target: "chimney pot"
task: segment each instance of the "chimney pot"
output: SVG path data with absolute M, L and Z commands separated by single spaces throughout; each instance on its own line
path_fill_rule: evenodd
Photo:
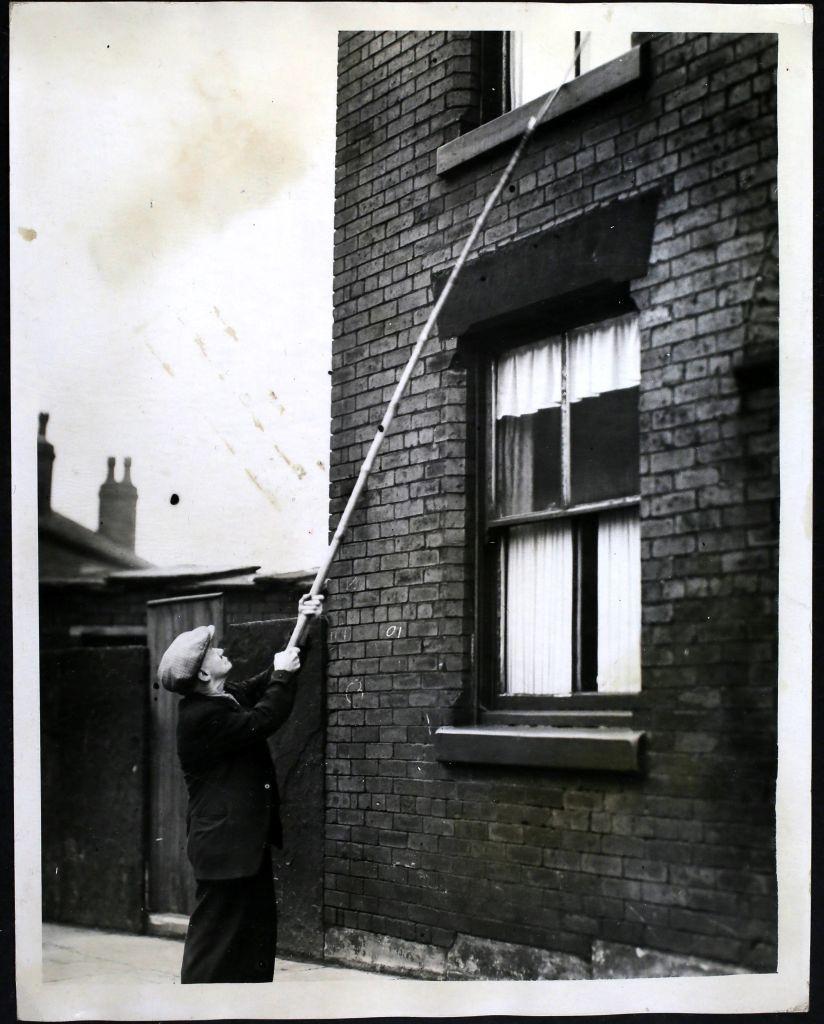
M 135 550 L 135 537 L 137 492 L 130 479 L 131 458 L 124 459 L 124 475 L 122 481 L 115 481 L 115 457 L 109 457 L 107 461 L 108 472 L 105 480 L 99 490 L 99 521 L 98 532 L 119 545 L 131 551 Z

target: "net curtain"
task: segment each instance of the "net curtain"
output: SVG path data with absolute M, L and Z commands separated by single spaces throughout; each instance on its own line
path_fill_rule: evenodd
M 504 621 L 505 625 L 502 673 L 509 694 L 559 695 L 570 692 L 572 675 L 572 631 L 573 559 L 572 528 L 566 520 L 512 528 L 505 544 L 506 572 Z M 608 693 L 636 692 L 640 687 L 641 671 L 640 656 L 641 598 L 639 523 L 635 509 L 601 515 L 598 523 L 598 661 L 597 690 Z
M 502 670 L 508 694 L 562 694 L 570 692 L 572 664 L 571 632 L 572 626 L 572 531 L 568 522 L 550 522 L 513 528 L 510 532 L 505 546 L 506 570 L 505 644 Z
M 562 354 L 560 337 L 518 348 L 503 355 L 497 363 L 495 403 L 498 473 L 498 506 L 503 515 L 534 511 L 535 444 L 533 415 L 541 409 L 557 408 L 561 404 Z
M 631 314 L 600 324 L 588 325 L 571 332 L 569 336 L 569 399 L 574 402 L 609 391 L 638 385 L 640 381 L 640 354 L 639 335 L 636 314 Z M 557 407 L 561 404 L 562 340 L 556 336 L 513 349 L 500 356 L 497 362 L 495 408 L 495 417 L 531 415 L 540 409 Z
M 597 688 L 599 692 L 633 692 L 640 689 L 641 614 L 640 533 L 637 510 L 628 509 L 599 516 L 597 547 L 598 551 L 598 661 Z

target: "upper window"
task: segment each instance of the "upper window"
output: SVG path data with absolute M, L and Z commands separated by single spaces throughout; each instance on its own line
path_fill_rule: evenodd
M 563 81 L 578 44 L 578 34 L 563 33 L 556 35 L 538 32 L 511 32 L 509 36 L 509 89 L 513 108 L 521 105 L 552 90 Z M 631 48 L 631 32 L 618 28 L 592 31 L 586 36 L 574 72 L 576 76 L 608 62 Z
M 640 687 L 640 580 L 638 387 L 640 376 L 638 318 L 633 313 L 505 350 L 490 362 L 487 383 L 487 470 L 484 571 L 494 645 L 492 689 L 500 697 L 562 695 L 577 692 L 634 692 Z

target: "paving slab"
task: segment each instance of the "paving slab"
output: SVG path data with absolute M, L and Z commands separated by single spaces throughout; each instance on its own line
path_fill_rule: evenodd
M 73 982 L 80 980 L 108 983 L 137 983 L 178 984 L 183 948 L 182 940 L 142 935 L 124 934 L 50 923 L 43 923 L 43 981 L 48 983 Z M 323 982 L 355 977 L 365 972 L 354 969 L 281 959 L 277 959 L 274 982 L 301 981 Z

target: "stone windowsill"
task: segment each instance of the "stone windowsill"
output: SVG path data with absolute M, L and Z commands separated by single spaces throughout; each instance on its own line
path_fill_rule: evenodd
M 542 127 L 568 113 L 640 80 L 642 76 L 642 45 L 638 45 L 616 58 L 562 85 L 557 96 L 544 117 Z M 500 146 L 520 138 L 526 128 L 529 118 L 536 114 L 545 98 L 545 94 L 476 128 L 441 146 L 437 151 L 437 174 L 443 175 Z
M 438 761 L 467 763 L 535 767 L 574 770 L 580 769 L 637 773 L 641 771 L 640 750 L 643 733 L 629 728 L 597 727 L 586 728 L 543 725 L 480 725 L 458 727 L 446 726 L 438 728 L 435 735 L 435 754 Z

